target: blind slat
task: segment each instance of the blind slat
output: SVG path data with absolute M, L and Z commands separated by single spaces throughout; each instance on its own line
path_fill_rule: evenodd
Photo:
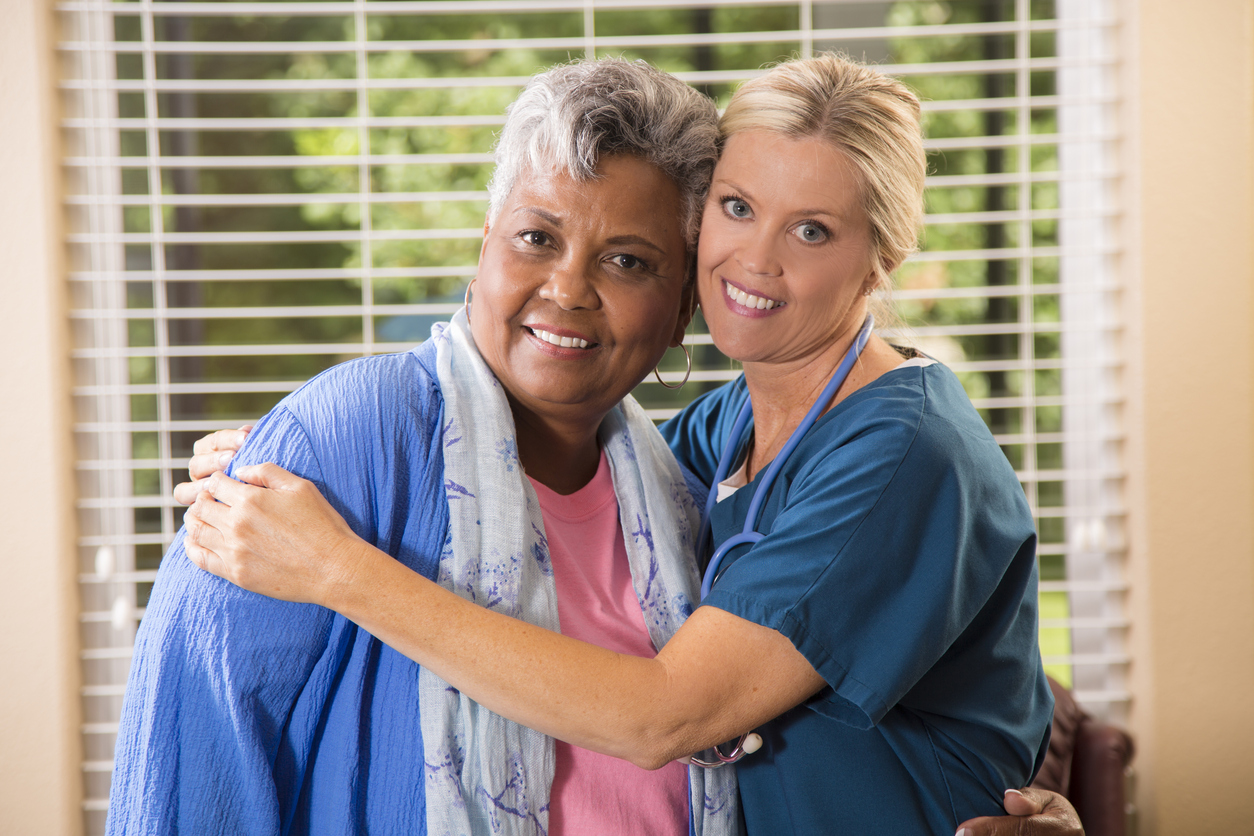
M 583 12 L 587 7 L 587 0 L 527 0 L 525 4 L 515 0 L 372 0 L 363 3 L 347 2 L 233 2 L 228 6 L 218 2 L 170 2 L 145 2 L 141 4 L 111 4 L 102 11 L 117 15 L 134 15 L 149 11 L 152 15 L 193 16 L 254 16 L 305 17 L 325 15 L 336 16 L 352 16 L 357 13 L 415 16 L 428 15 L 461 15 L 530 12 Z M 795 0 L 634 0 L 596 0 L 596 9 L 605 11 L 749 7 L 798 6 Z M 1015 29 L 1031 31 L 1034 26 L 1062 25 L 1067 28 L 1104 28 L 1119 25 L 1118 17 L 1098 14 L 1082 23 L 1015 20 Z M 102 12 L 101 6 L 88 0 L 62 0 L 55 5 L 59 12 Z
M 466 76 L 452 77 L 292 78 L 234 79 L 114 79 L 105 83 L 93 81 L 63 80 L 58 85 L 66 91 L 189 93 L 281 93 L 359 91 L 399 91 L 440 89 L 523 88 L 529 76 Z M 1030 72 L 1066 69 L 1072 63 L 1050 58 L 1037 58 L 1026 61 L 990 59 L 940 63 L 885 65 L 879 68 L 887 74 L 907 77 L 941 75 L 1012 73 L 1024 69 Z M 762 74 L 764 70 L 694 71 L 672 73 L 690 84 L 738 83 Z M 729 36 L 720 43 L 735 44 L 740 40 L 737 36 Z M 781 38 L 781 43 L 796 39 Z

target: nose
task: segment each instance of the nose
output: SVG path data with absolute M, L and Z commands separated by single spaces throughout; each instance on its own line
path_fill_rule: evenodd
M 754 235 L 744 239 L 736 252 L 736 259 L 739 264 L 746 272 L 757 275 L 770 276 L 779 276 L 783 270 L 777 254 L 773 237 L 769 235 Z
M 540 287 L 540 296 L 566 310 L 587 309 L 595 309 L 600 307 L 600 301 L 593 278 L 593 269 L 587 265 L 586 260 L 573 254 L 554 264 L 546 282 Z

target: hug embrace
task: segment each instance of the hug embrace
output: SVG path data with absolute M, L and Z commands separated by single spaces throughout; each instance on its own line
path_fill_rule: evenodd
M 784 63 L 742 86 L 720 118 L 711 101 L 648 64 L 611 59 L 564 64 L 535 77 L 510 109 L 498 144 L 479 266 L 464 308 L 411 352 L 355 360 L 328 370 L 286 398 L 251 431 L 220 432 L 200 441 L 178 500 L 194 504 L 161 567 L 137 640 L 117 746 L 108 827 L 110 834 L 768 834 L 1081 833 L 1073 811 L 1051 793 L 1009 794 L 1004 818 L 1003 791 L 1030 783 L 1047 749 L 1053 704 L 1037 648 L 1037 580 L 1033 520 L 1013 470 L 948 368 L 875 336 L 870 308 L 918 240 L 926 167 L 916 98 L 902 83 L 835 55 Z M 658 430 L 629 393 L 683 337 L 698 303 L 716 347 L 743 366 L 740 378 L 699 398 Z

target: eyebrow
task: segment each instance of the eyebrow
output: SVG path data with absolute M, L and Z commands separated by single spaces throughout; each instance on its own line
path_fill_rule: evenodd
M 835 213 L 829 209 L 817 208 L 801 208 L 793 211 L 791 214 L 799 216 L 806 215 L 811 216 L 818 215 L 822 215 L 837 221 L 843 221 L 843 216 Z M 754 198 L 749 191 L 733 181 L 727 180 L 714 181 L 721 182 L 731 189 L 745 195 L 751 202 Z M 711 193 L 714 189 L 714 182 L 711 185 Z
M 668 254 L 662 247 L 645 237 L 634 234 L 626 234 L 610 237 L 606 243 L 617 246 L 630 245 L 642 246 L 654 251 L 659 254 L 664 256 Z M 559 229 L 563 228 L 563 223 L 560 217 L 546 210 L 533 206 L 524 206 L 516 208 L 515 213 L 529 214 L 539 218 Z
M 627 245 L 632 244 L 646 247 L 662 255 L 667 255 L 666 251 L 656 244 L 648 239 L 638 235 L 630 234 L 626 235 L 615 236 L 608 239 L 607 243 L 614 245 Z
M 560 217 L 541 208 L 532 206 L 523 206 L 515 209 L 515 213 L 522 213 L 536 216 L 545 221 L 558 228 L 562 227 L 563 223 Z

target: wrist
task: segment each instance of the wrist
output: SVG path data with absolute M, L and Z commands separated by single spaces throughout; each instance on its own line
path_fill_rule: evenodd
M 324 575 L 318 590 L 316 603 L 351 619 L 355 603 L 363 598 L 360 588 L 371 576 L 369 565 L 383 553 L 354 535 L 346 538 L 334 551 L 333 559 L 328 562 L 328 570 Z

